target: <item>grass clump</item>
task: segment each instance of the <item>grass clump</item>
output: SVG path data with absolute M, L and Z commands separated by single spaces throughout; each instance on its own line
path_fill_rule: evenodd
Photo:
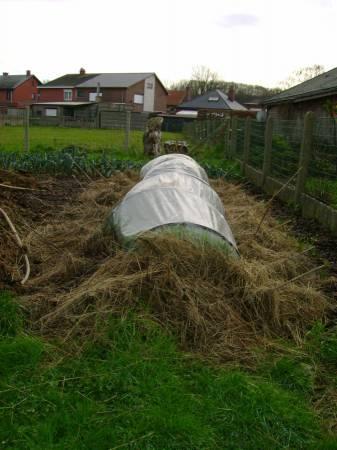
M 128 315 L 122 318 L 111 316 L 102 329 L 100 323 L 94 340 L 87 341 L 80 351 L 76 349 L 76 340 L 66 351 L 61 343 L 47 344 L 36 338 L 31 340 L 28 356 L 17 365 L 7 361 L 3 364 L 4 377 L 0 378 L 1 401 L 0 416 L 0 440 L 7 449 L 87 449 L 98 448 L 104 450 L 120 446 L 131 449 L 207 449 L 316 448 L 326 448 L 329 440 L 316 415 L 306 402 L 274 383 L 238 370 L 210 367 L 186 354 L 178 351 L 174 339 L 163 332 L 160 326 L 145 316 Z M 20 347 L 21 336 L 12 337 L 12 350 Z M 36 348 L 44 349 L 38 358 Z
M 327 204 L 337 207 L 337 182 L 328 179 L 318 178 L 314 178 L 312 177 L 307 180 L 306 185 L 306 192 L 310 195 Z
M 306 345 L 308 349 L 315 357 L 318 360 L 325 364 L 331 365 L 333 367 L 337 368 L 337 331 L 336 327 L 327 329 L 325 325 L 320 322 L 317 322 L 307 335 L 306 341 Z
M 4 292 L 0 292 L 0 338 L 14 336 L 19 333 L 22 329 L 23 320 L 22 315 L 17 302 L 13 296 L 8 292 L 2 291 Z
M 283 357 L 274 358 L 270 360 L 266 360 L 260 369 L 259 373 L 263 374 L 271 380 L 286 389 L 302 395 L 308 396 L 313 393 L 316 373 L 315 366 L 308 361 L 302 360 L 302 358 L 294 356 L 281 356 Z

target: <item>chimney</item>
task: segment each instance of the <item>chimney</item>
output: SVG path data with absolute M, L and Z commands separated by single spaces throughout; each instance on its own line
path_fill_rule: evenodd
M 100 91 L 100 84 L 98 81 L 96 88 L 96 94 L 95 101 L 97 102 L 101 102 L 102 99 Z
M 3 72 L 3 76 L 8 76 L 10 74 L 7 72 Z
M 232 84 L 229 88 L 227 95 L 228 95 L 228 99 L 233 102 L 235 101 L 235 89 L 233 85 Z
M 85 75 L 86 72 L 84 68 L 83 67 L 79 69 L 81 70 L 79 71 L 80 75 Z
M 31 71 L 30 70 L 26 70 L 26 76 L 29 77 L 31 76 Z

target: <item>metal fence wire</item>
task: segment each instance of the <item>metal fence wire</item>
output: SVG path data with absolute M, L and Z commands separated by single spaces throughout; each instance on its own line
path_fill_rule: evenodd
M 275 120 L 273 126 L 272 154 L 271 165 L 271 175 L 281 180 L 289 180 L 298 170 L 302 137 L 303 121 L 285 120 Z M 292 180 L 292 184 L 296 183 L 296 179 Z
M 236 144 L 234 148 L 235 150 L 235 156 L 239 159 L 243 158 L 244 146 L 245 125 L 246 122 L 244 118 L 238 118 L 237 120 L 236 135 Z
M 312 152 L 311 163 L 309 166 L 309 176 L 306 183 L 306 192 L 324 202 L 337 207 L 337 119 L 332 118 L 323 118 L 319 119 L 315 122 L 312 140 Z
M 262 169 L 263 165 L 264 153 L 264 141 L 265 127 L 265 123 L 254 120 L 251 122 L 250 139 L 250 149 L 248 157 L 248 164 L 258 169 Z
M 321 201 L 337 208 L 337 118 L 315 118 L 312 136 L 312 146 L 310 160 L 308 166 L 308 173 L 304 186 L 304 192 Z M 267 175 L 284 183 L 288 183 L 294 187 L 297 182 L 297 173 L 299 173 L 301 161 L 301 150 L 304 132 L 304 118 L 295 120 L 284 120 L 276 118 L 272 120 L 272 136 L 270 162 Z M 200 143 L 204 143 L 208 146 L 221 146 L 225 158 L 235 158 L 242 162 L 245 158 L 244 150 L 247 146 L 245 142 L 247 118 L 236 117 L 221 119 L 210 119 L 198 120 L 187 126 L 189 136 Z M 249 134 L 249 148 L 244 163 L 262 172 L 264 166 L 266 138 L 266 123 L 250 119 Z

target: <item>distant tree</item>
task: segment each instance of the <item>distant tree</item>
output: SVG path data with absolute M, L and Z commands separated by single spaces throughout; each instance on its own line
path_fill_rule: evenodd
M 284 80 L 280 83 L 281 89 L 288 89 L 307 80 L 311 79 L 319 75 L 325 71 L 324 65 L 315 64 L 315 65 L 303 67 L 294 71 Z
M 189 85 L 190 81 L 191 80 L 182 79 L 184 80 L 179 80 L 174 82 L 168 83 L 167 84 L 169 90 L 183 90 Z
M 279 93 L 282 89 L 278 88 L 270 89 L 262 86 L 239 83 L 231 81 L 226 81 L 219 78 L 218 74 L 205 66 L 198 66 L 193 69 L 190 80 L 180 80 L 171 84 L 168 89 L 180 90 L 184 90 L 188 85 L 191 89 L 192 97 L 202 94 L 213 89 L 219 89 L 225 93 L 229 90 L 230 86 L 234 86 L 236 94 L 236 100 L 241 103 L 249 102 L 253 100 L 256 101 Z
M 197 66 L 193 68 L 192 74 L 192 78 L 190 84 L 193 93 L 198 94 L 203 94 L 209 90 L 216 89 L 219 85 L 219 78 L 217 73 L 212 71 L 212 70 L 205 66 L 201 65 L 202 66 Z

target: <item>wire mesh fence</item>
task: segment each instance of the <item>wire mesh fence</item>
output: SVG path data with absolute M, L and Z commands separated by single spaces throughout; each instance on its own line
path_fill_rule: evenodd
M 29 140 L 29 151 L 33 152 L 40 151 L 60 150 L 71 146 L 86 149 L 92 152 L 104 150 L 125 149 L 126 134 L 125 130 L 111 129 L 78 128 L 69 127 L 65 128 L 52 126 L 46 127 L 30 126 L 28 132 L 28 137 L 26 137 L 26 132 L 25 127 L 21 125 L 15 126 L 7 126 L 0 129 L 0 151 L 13 152 L 25 152 L 25 139 Z M 130 134 L 130 148 L 137 147 L 142 148 L 142 137 L 143 133 L 140 131 L 132 131 Z
M 263 122 L 259 122 L 254 120 L 251 124 L 250 133 L 251 131 L 250 140 L 250 150 L 248 156 L 248 164 L 252 165 L 253 167 L 258 169 L 262 169 L 263 165 L 264 153 L 264 141 L 265 125 Z
M 273 123 L 272 155 L 271 164 L 271 175 L 281 180 L 288 180 L 298 171 L 303 127 L 303 121 L 285 120 L 278 120 Z M 296 181 L 296 178 L 289 182 L 293 185 Z
M 133 115 L 129 112 L 103 111 L 97 118 L 60 116 L 56 117 L 33 117 L 28 109 L 18 109 L 10 113 L 0 113 L 0 151 L 40 151 L 61 150 L 68 147 L 78 147 L 91 152 L 107 150 L 142 148 L 142 137 L 145 126 L 145 115 Z M 98 119 L 105 126 L 98 127 Z
M 234 158 L 260 171 L 264 168 L 266 139 L 266 123 L 241 117 L 212 120 L 210 119 L 198 120 L 188 126 L 189 138 L 200 143 L 204 143 L 208 146 L 217 145 L 222 147 L 224 158 Z M 314 127 L 310 139 L 312 143 L 310 150 L 303 191 L 311 196 L 332 206 L 337 207 L 337 118 L 319 118 L 314 120 Z M 302 169 L 301 154 L 304 136 L 304 117 L 296 120 L 290 120 L 272 119 L 272 136 L 270 152 L 266 175 L 296 188 L 299 173 Z M 247 120 L 250 120 L 250 125 L 247 133 Z
M 217 149 L 217 155 L 225 159 L 236 159 L 242 162 L 243 166 L 248 165 L 259 171 L 267 171 L 266 175 L 296 187 L 298 173 L 301 169 L 301 150 L 303 145 L 304 127 L 304 119 L 290 120 L 272 119 L 272 135 L 269 165 L 265 165 L 265 145 L 266 123 L 243 117 L 200 118 L 187 124 L 184 131 L 189 141 L 201 147 Z M 30 116 L 28 122 L 25 110 L 19 110 L 11 114 L 0 114 L 0 150 L 19 152 L 28 148 L 32 150 L 61 150 L 69 146 L 80 147 L 91 152 L 100 152 L 104 150 L 126 149 L 125 111 L 123 116 L 116 112 L 105 119 L 116 120 L 109 129 L 95 129 L 93 121 L 83 120 L 80 128 L 69 119 L 63 121 L 69 120 L 68 126 L 40 126 L 39 119 Z M 315 118 L 311 139 L 312 143 L 303 192 L 327 204 L 337 208 L 337 119 L 332 117 Z M 142 131 L 134 131 L 128 141 L 131 149 L 142 149 Z M 251 121 L 247 130 L 247 120 Z
M 232 145 L 234 156 L 235 156 L 239 159 L 243 158 L 244 145 L 245 125 L 246 122 L 244 118 L 238 118 L 237 120 L 236 135 L 236 144 Z
M 314 128 L 312 143 L 312 156 L 311 163 L 309 167 L 309 176 L 306 183 L 306 192 L 324 202 L 337 207 L 337 120 L 334 118 L 324 118 L 316 121 Z

